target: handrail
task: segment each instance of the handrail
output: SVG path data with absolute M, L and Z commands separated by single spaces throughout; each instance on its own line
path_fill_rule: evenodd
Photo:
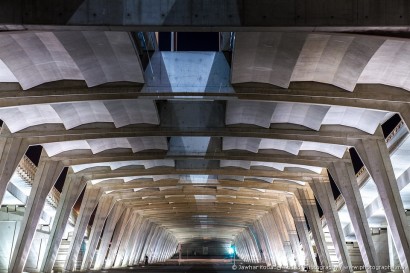
M 19 163 L 16 170 L 17 174 L 27 183 L 31 185 L 33 184 L 35 175 L 37 170 L 37 167 L 25 154 Z M 61 193 L 53 186 L 47 197 L 47 201 L 56 209 L 60 201 Z M 70 216 L 72 220 L 74 224 L 76 220 L 78 215 L 77 211 L 72 210 Z
M 397 134 L 401 127 L 405 124 L 403 120 L 400 120 L 400 121 L 393 130 L 386 138 L 386 143 L 387 143 Z

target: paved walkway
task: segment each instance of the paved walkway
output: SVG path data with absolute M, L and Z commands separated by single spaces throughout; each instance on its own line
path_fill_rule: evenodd
M 124 269 L 116 269 L 97 271 L 88 271 L 91 273 L 105 272 L 106 273 L 125 273 L 129 272 L 142 273 L 158 273 L 181 272 L 188 273 L 192 272 L 207 273 L 232 273 L 236 272 L 245 273 L 260 273 L 264 272 L 268 273 L 277 272 L 284 272 L 286 271 L 281 271 L 269 269 L 262 265 L 246 265 L 241 263 L 234 265 L 223 260 L 215 261 L 218 263 L 212 263 L 212 260 L 198 260 L 197 263 L 193 264 L 194 260 L 189 260 L 191 261 L 186 261 L 180 265 L 171 264 L 163 265 L 153 265 L 136 267 L 132 267 Z

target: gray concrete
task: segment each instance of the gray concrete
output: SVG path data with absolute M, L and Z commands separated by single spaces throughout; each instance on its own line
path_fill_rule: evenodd
M 302 261 L 302 253 L 299 240 L 297 230 L 295 225 L 294 220 L 290 212 L 288 207 L 285 203 L 281 203 L 276 207 L 274 209 L 276 215 L 281 215 L 284 224 L 288 234 L 290 243 L 291 245 L 296 266 L 300 266 L 304 265 L 304 261 Z
M 116 225 L 119 219 L 124 212 L 124 207 L 120 202 L 116 202 L 109 215 L 106 221 L 103 235 L 102 236 L 100 244 L 98 249 L 97 256 L 94 267 L 94 269 L 100 270 L 103 267 L 107 253 L 114 231 Z
M 352 164 L 351 163 L 335 162 L 328 168 L 344 199 L 353 225 L 363 261 L 365 266 L 368 268 L 366 272 L 377 272 L 377 270 L 372 270 L 372 267 L 380 265 L 380 263 L 373 243 L 369 226 L 363 203 L 360 193 L 359 188 Z
M 317 267 L 317 263 L 315 257 L 315 256 L 310 239 L 304 213 L 302 208 L 299 202 L 296 197 L 291 198 L 287 196 L 287 203 L 290 212 L 293 218 L 301 243 L 303 247 L 305 256 L 308 264 L 311 269 Z
M 323 211 L 330 234 L 335 248 L 336 254 L 339 260 L 339 266 L 342 272 L 352 272 L 352 264 L 348 252 L 345 239 L 345 236 L 341 225 L 334 198 L 329 179 L 326 171 L 323 171 L 323 178 L 314 178 L 310 186 L 314 193 Z
M 48 194 L 60 175 L 64 167 L 61 162 L 55 161 L 50 161 L 47 155 L 43 152 L 41 156 L 38 168 L 36 173 L 24 216 L 21 225 L 16 243 L 10 263 L 9 272 L 18 273 L 22 272 L 28 256 L 33 238 Z
M 56 210 L 56 217 L 55 217 L 52 225 L 52 229 L 50 233 L 45 252 L 46 254 L 42 262 L 40 271 L 45 272 L 51 272 L 59 249 L 60 245 L 72 208 L 83 190 L 87 182 L 87 178 L 80 175 L 76 175 L 69 173 L 66 178 L 63 189 L 59 204 Z
M 364 141 L 358 141 L 355 146 L 361 158 L 375 182 L 378 190 L 389 226 L 391 229 L 392 236 L 395 243 L 396 249 L 399 254 L 400 263 L 406 273 L 409 271 L 410 251 L 410 232 L 403 205 L 399 192 L 397 182 L 394 173 L 385 141 L 369 140 Z M 381 133 L 381 128 L 379 128 L 379 133 Z
M 97 245 L 100 241 L 101 234 L 105 224 L 106 220 L 112 209 L 117 201 L 115 197 L 109 195 L 105 195 L 100 198 L 92 227 L 88 242 L 88 246 L 85 252 L 81 267 L 81 270 L 86 270 L 90 269 L 94 256 L 96 252 Z
M 38 1 L 10 3 L 2 3 L 1 10 L 11 9 L 16 11 L 12 13 L 3 13 L 1 22 L 9 29 L 21 29 L 23 25 L 38 28 L 42 25 L 76 26 L 80 25 L 105 27 L 111 29 L 119 29 L 115 26 L 133 26 L 129 29 L 140 30 L 145 26 L 165 26 L 167 31 L 194 30 L 199 30 L 203 29 L 217 31 L 225 29 L 231 30 L 239 26 L 246 29 L 246 27 L 295 26 L 323 27 L 328 26 L 399 26 L 408 24 L 409 18 L 407 14 L 398 14 L 397 10 L 405 10 L 409 8 L 406 2 L 395 1 L 389 5 L 384 6 L 381 0 L 345 6 L 345 2 L 313 3 L 279 1 L 273 4 L 269 1 L 261 1 L 256 4 L 250 0 L 240 1 L 236 0 L 220 2 L 203 0 L 190 3 L 179 1 L 139 0 L 132 4 L 128 4 L 123 0 L 117 2 L 115 6 L 111 3 L 102 4 L 95 0 L 67 3 L 64 10 L 58 9 L 64 2 L 60 1 L 56 2 L 56 7 L 45 10 L 46 4 Z M 30 9 L 34 5 L 37 9 Z
M 127 250 L 128 244 L 133 231 L 135 226 L 141 222 L 142 220 L 141 215 L 140 217 L 137 213 L 133 213 L 128 223 L 128 227 L 125 231 L 121 239 L 121 242 L 119 247 L 118 252 L 115 257 L 114 266 L 115 267 L 119 267 L 121 266 L 124 259 L 125 253 Z M 133 228 L 128 228 L 131 227 Z
M 4 195 L 7 189 L 7 186 L 9 182 L 11 177 L 16 169 L 20 161 L 27 149 L 29 145 L 24 139 L 11 137 L 10 131 L 7 126 L 8 125 L 3 124 L 1 128 L 0 136 L 2 136 L 0 140 L 1 149 L 2 151 L 0 159 L 0 200 L 3 200 Z
M 68 271 L 74 271 L 79 251 L 84 238 L 85 231 L 91 216 L 95 208 L 98 204 L 99 200 L 103 193 L 101 188 L 93 187 L 91 183 L 88 183 L 85 191 L 83 199 L 81 204 L 80 211 L 75 227 L 72 239 L 64 267 Z
M 296 195 L 302 207 L 307 219 L 308 220 L 318 253 L 321 264 L 323 266 L 326 268 L 330 268 L 331 265 L 329 253 L 325 239 L 317 208 L 316 203 L 313 192 L 309 187 L 305 189 L 297 189 Z
M 123 213 L 118 221 L 117 225 L 115 227 L 114 233 L 112 239 L 111 245 L 108 251 L 107 259 L 106 259 L 105 263 L 104 268 L 109 269 L 112 267 L 115 261 L 115 257 L 117 256 L 118 249 L 122 240 L 122 238 L 127 229 L 129 229 L 128 223 L 132 217 L 131 214 L 131 210 L 132 209 L 128 208 Z M 96 262 L 96 267 L 100 266 L 101 262 L 97 263 Z

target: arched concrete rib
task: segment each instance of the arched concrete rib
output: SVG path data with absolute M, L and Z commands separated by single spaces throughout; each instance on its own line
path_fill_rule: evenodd
M 402 88 L 408 90 L 409 86 L 408 76 L 401 73 L 408 66 L 406 61 L 409 45 L 408 41 L 391 38 L 346 34 L 320 34 L 264 32 L 242 32 L 236 34 L 234 55 L 232 67 L 232 83 L 257 82 L 270 84 L 285 88 L 289 87 L 290 82 L 307 81 L 312 81 L 334 85 L 348 91 L 353 91 L 357 83 L 383 84 Z M 286 60 L 279 58 L 286 55 Z
M 5 49 L 0 51 L 0 58 L 15 76 L 24 89 L 29 89 L 40 84 L 60 80 L 85 80 L 88 86 L 93 86 L 109 82 L 121 81 L 144 82 L 143 75 L 138 56 L 134 50 L 130 36 L 125 32 L 86 31 L 82 32 L 48 32 L 44 31 L 36 33 L 25 32 L 9 34 L 2 32 L 0 48 Z

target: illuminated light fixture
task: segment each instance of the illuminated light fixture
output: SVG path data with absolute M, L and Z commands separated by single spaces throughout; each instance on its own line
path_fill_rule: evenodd
M 228 248 L 228 254 L 230 255 L 234 254 L 234 250 L 235 252 L 234 247 L 233 248 L 232 246 Z

